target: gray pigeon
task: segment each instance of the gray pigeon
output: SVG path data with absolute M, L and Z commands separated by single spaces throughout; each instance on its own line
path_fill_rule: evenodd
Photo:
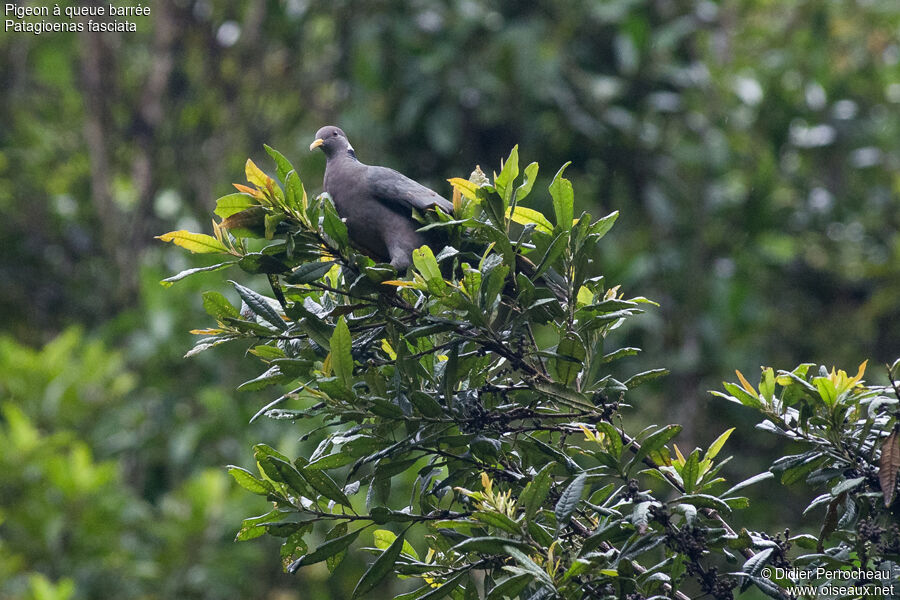
M 412 209 L 424 210 L 438 206 L 448 214 L 452 213 L 452 204 L 435 192 L 394 170 L 385 167 L 365 165 L 359 161 L 345 133 L 336 126 L 326 126 L 319 129 L 309 151 L 320 147 L 326 155 L 326 167 L 324 179 L 324 189 L 332 198 L 339 215 L 346 223 L 350 239 L 356 246 L 379 262 L 388 262 L 400 272 L 404 272 L 411 265 L 411 251 L 433 241 L 425 234 L 415 230 L 423 226 L 412 218 Z

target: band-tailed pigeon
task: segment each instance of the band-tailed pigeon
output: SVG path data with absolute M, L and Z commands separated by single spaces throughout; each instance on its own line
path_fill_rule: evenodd
M 365 165 L 359 161 L 345 133 L 336 126 L 324 126 L 317 132 L 309 150 L 321 148 L 327 157 L 323 189 L 331 196 L 340 217 L 345 220 L 350 238 L 355 245 L 378 261 L 388 262 L 402 273 L 410 266 L 412 251 L 434 241 L 425 234 L 415 230 L 423 226 L 412 218 L 412 209 L 424 210 L 437 206 L 449 214 L 452 210 L 452 204 L 435 192 L 398 172 L 385 167 Z

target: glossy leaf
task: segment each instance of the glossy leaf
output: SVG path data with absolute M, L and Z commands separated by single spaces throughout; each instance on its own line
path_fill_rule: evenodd
M 171 242 L 178 246 L 182 247 L 193 253 L 228 253 L 228 248 L 221 242 L 215 238 L 205 234 L 194 233 L 184 230 L 179 230 L 166 233 L 155 237 L 165 242 Z

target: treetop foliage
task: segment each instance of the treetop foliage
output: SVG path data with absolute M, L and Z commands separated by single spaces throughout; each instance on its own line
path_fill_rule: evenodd
M 426 245 L 414 252 L 412 270 L 404 275 L 355 251 L 327 193 L 310 199 L 296 170 L 281 153 L 266 147 L 275 164 L 277 182 L 248 160 L 245 185 L 218 200 L 212 235 L 175 231 L 159 236 L 193 252 L 222 254 L 226 261 L 182 272 L 163 281 L 167 286 L 193 273 L 234 267 L 266 278 L 271 295 L 233 281 L 240 308 L 216 291 L 205 292 L 202 303 L 217 325 L 194 332 L 202 336 L 188 356 L 227 342 L 243 341 L 265 370 L 240 389 L 285 388 L 256 415 L 299 422 L 316 419 L 321 427 L 303 427 L 304 435 L 322 438 L 310 456 L 289 457 L 262 443 L 254 447 L 257 471 L 228 468 L 239 485 L 272 501 L 271 512 L 244 520 L 236 538 L 282 537 L 281 564 L 289 573 L 323 560 L 332 571 L 355 542 L 372 543 L 373 562 L 358 581 L 352 597 L 364 597 L 390 574 L 421 580 L 420 586 L 395 598 L 585 598 L 707 595 L 725 599 L 753 584 L 771 597 L 786 598 L 790 581 L 767 575 L 766 565 L 896 566 L 900 536 L 887 525 L 898 479 L 897 396 L 891 389 L 863 386 L 864 364 L 855 377 L 802 365 L 789 373 L 766 368 L 756 389 L 739 373 L 741 385 L 726 383 L 724 396 L 763 414 L 763 428 L 803 443 L 807 449 L 772 466 L 785 484 L 803 481 L 830 487 L 809 506 L 828 506 L 820 536 L 763 533 L 728 525 L 735 512 L 750 505 L 742 489 L 772 476 L 770 471 L 731 486 L 719 472 L 729 459 L 719 457 L 733 429 L 726 430 L 707 448 L 684 452 L 672 442 L 682 428 L 675 423 L 628 434 L 623 418 L 631 389 L 667 372 L 662 368 L 618 377 L 618 362 L 640 351 L 615 345 L 610 333 L 654 303 L 642 297 L 629 297 L 595 270 L 597 246 L 619 215 L 574 214 L 574 192 L 561 167 L 549 187 L 554 219 L 521 204 L 528 200 L 538 171 L 536 162 L 520 170 L 516 147 L 490 179 L 478 167 L 468 179 L 453 178 L 453 215 L 438 210 L 416 215 L 424 228 L 441 230 L 447 244 L 436 253 Z M 794 559 L 787 553 L 793 545 L 811 551 Z M 397 476 L 415 473 L 411 487 Z

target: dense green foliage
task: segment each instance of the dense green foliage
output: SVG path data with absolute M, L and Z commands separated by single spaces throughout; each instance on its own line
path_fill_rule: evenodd
M 192 462 L 196 443 L 209 435 L 186 424 L 169 448 L 158 442 L 153 413 L 167 410 L 145 390 L 137 394 L 135 373 L 123 368 L 122 355 L 97 342 L 86 341 L 82 332 L 71 329 L 37 352 L 6 338 L 0 339 L 0 444 L 0 598 L 143 598 L 151 594 L 175 598 L 246 598 L 255 589 L 247 573 L 270 577 L 278 571 L 256 561 L 253 549 L 230 549 L 234 520 L 256 505 L 230 486 L 228 476 L 219 468 L 202 469 L 177 484 L 153 504 L 137 493 L 155 474 L 157 453 L 167 454 L 166 463 L 173 473 L 181 461 Z M 203 394 L 206 406 L 214 411 L 221 406 L 222 392 L 211 388 Z M 237 414 L 224 414 L 227 419 L 244 420 Z M 214 427 L 215 416 L 206 416 L 207 423 Z
M 744 568 L 749 580 L 759 584 L 759 575 L 767 563 L 787 571 L 791 569 L 832 571 L 836 574 L 816 577 L 777 576 L 771 578 L 785 587 L 798 581 L 840 589 L 848 579 L 840 577 L 840 571 L 877 570 L 886 575 L 874 578 L 876 585 L 869 588 L 869 595 L 896 597 L 900 591 L 896 585 L 900 580 L 900 503 L 896 502 L 900 469 L 900 387 L 863 386 L 861 382 L 866 369 L 864 362 L 852 378 L 844 371 L 803 364 L 790 371 L 763 370 L 759 384 L 755 389 L 738 371 L 741 384 L 724 383 L 727 393 L 715 394 L 758 411 L 765 418 L 757 427 L 798 443 L 802 452 L 779 458 L 771 467 L 785 485 L 802 482 L 828 490 L 808 502 L 804 512 L 824 513 L 818 534 L 766 538 L 751 569 Z M 895 382 L 900 376 L 899 360 L 887 369 L 889 377 Z M 793 544 L 806 551 L 793 558 L 788 553 Z M 858 591 L 847 595 L 864 595 Z
M 751 503 L 737 492 L 772 475 L 768 472 L 727 487 L 717 458 L 733 429 L 685 456 L 671 441 L 683 428 L 678 424 L 648 427 L 633 437 L 622 424 L 632 388 L 667 373 L 661 368 L 617 379 L 610 364 L 640 351 L 610 344 L 609 333 L 642 311 L 643 297 L 627 299 L 593 267 L 598 245 L 619 215 L 574 217 L 574 189 L 560 168 L 549 187 L 555 222 L 523 205 L 535 185 L 537 162 L 520 171 L 517 147 L 490 181 L 478 168 L 468 180 L 454 179 L 453 214 L 418 215 L 425 229 L 443 229 L 447 242 L 436 255 L 427 245 L 413 252 L 414 271 L 405 276 L 356 252 L 327 194 L 310 201 L 296 171 L 285 157 L 269 147 L 280 182 L 247 161 L 247 185 L 217 201 L 214 236 L 180 230 L 159 236 L 195 252 L 235 258 L 200 270 L 240 269 L 266 275 L 272 298 L 232 281 L 242 303 L 238 309 L 217 291 L 204 293 L 204 306 L 218 327 L 203 330 L 192 354 L 241 340 L 266 367 L 242 389 L 289 386 L 257 414 L 299 423 L 305 437 L 322 432 L 312 453 L 290 457 L 262 443 L 254 446 L 257 471 L 230 467 L 235 482 L 274 503 L 271 512 L 245 519 L 236 539 L 282 537 L 281 564 L 289 573 L 324 561 L 333 572 L 354 543 L 371 535 L 376 558 L 354 586 L 352 598 L 366 597 L 390 574 L 419 578 L 423 585 L 396 598 L 635 598 L 708 595 L 721 600 L 753 585 L 773 598 L 788 598 L 797 583 L 841 584 L 840 576 L 809 577 L 771 573 L 767 567 L 875 569 L 888 574 L 855 578 L 878 595 L 900 576 L 900 533 L 891 512 L 900 473 L 900 391 L 861 385 L 865 364 L 852 379 L 843 371 L 815 374 L 807 363 L 788 373 L 764 369 L 758 391 L 738 372 L 743 387 L 726 383 L 726 398 L 760 411 L 766 419 L 761 426 L 808 446 L 803 453 L 782 458 L 773 465 L 783 482 L 827 483 L 831 489 L 811 502 L 806 511 L 828 504 L 819 535 L 773 535 L 732 528 L 724 518 Z M 168 285 L 198 272 L 191 268 L 163 282 Z M 411 488 L 394 480 L 415 473 Z M 789 556 L 792 545 L 815 552 Z M 317 417 L 323 424 L 313 430 L 305 420 Z M 746 559 L 726 576 L 720 569 Z
M 620 0 L 521 3 L 466 0 L 438 3 L 403 0 L 248 0 L 244 2 L 156 0 L 134 34 L 0 34 L 0 241 L 0 326 L 5 344 L 0 402 L 25 415 L 42 444 L 1 475 L 1 487 L 52 497 L 34 500 L 44 518 L 26 532 L 9 517 L 1 523 L 0 596 L 24 597 L 33 573 L 36 598 L 57 583 L 76 600 L 96 595 L 105 568 L 87 560 L 100 546 L 120 562 L 121 593 L 163 598 L 347 597 L 364 569 L 359 553 L 350 553 L 334 577 L 321 565 L 280 577 L 268 543 L 231 544 L 233 518 L 265 507 L 226 488 L 220 468 L 230 463 L 252 466 L 244 448 L 260 439 L 288 455 L 313 453 L 320 435 L 298 442 L 291 429 L 262 419 L 246 424 L 260 406 L 257 392 L 232 392 L 253 371 L 237 347 L 179 360 L 189 343 L 186 331 L 204 318 L 198 291 L 220 286 L 219 273 L 200 274 L 164 291 L 156 282 L 167 274 L 200 264 L 151 240 L 161 230 L 199 230 L 248 153 L 272 142 L 294 160 L 314 197 L 324 161 L 305 151 L 314 131 L 327 122 L 344 126 L 365 161 L 392 166 L 450 196 L 444 179 L 496 161 L 514 144 L 545 166 L 573 160 L 566 173 L 579 191 L 576 207 L 598 216 L 620 210 L 620 221 L 597 249 L 597 271 L 661 304 L 615 331 L 616 344 L 645 348 L 645 353 L 608 365 L 617 378 L 663 365 L 672 373 L 630 393 L 634 432 L 650 423 L 681 422 L 680 447 L 708 446 L 720 432 L 737 425 L 727 447 L 741 457 L 724 468 L 735 481 L 762 471 L 786 451 L 781 439 L 751 432 L 752 411 L 709 397 L 727 372 L 803 362 L 852 366 L 870 356 L 869 377 L 897 354 L 900 124 L 896 1 Z M 49 464 L 66 464 L 77 446 L 89 473 L 103 464 L 114 500 L 91 544 L 58 544 L 98 512 L 82 508 L 94 492 L 65 494 L 58 479 L 12 485 Z M 801 517 L 806 492 L 768 480 L 757 486 L 784 501 L 780 511 L 756 501 L 743 513 L 768 531 L 796 522 L 817 533 L 816 512 Z M 189 510 L 178 498 L 189 488 L 201 499 L 227 496 L 226 508 Z M 164 528 L 166 543 L 134 543 L 139 532 Z M 26 512 L 23 497 L 3 495 L 2 511 Z M 531 206 L 551 214 L 550 196 L 533 193 Z M 128 377 L 94 380 L 97 364 Z M 49 403 L 67 378 L 68 400 Z M 553 173 L 544 171 L 534 189 L 546 189 Z M 24 421 L 0 416 L 0 429 Z M 135 505 L 146 519 L 117 510 Z M 239 281 L 260 291 L 258 277 Z M 2 381 L 19 381 L 15 394 Z M 84 332 L 72 343 L 73 324 Z

